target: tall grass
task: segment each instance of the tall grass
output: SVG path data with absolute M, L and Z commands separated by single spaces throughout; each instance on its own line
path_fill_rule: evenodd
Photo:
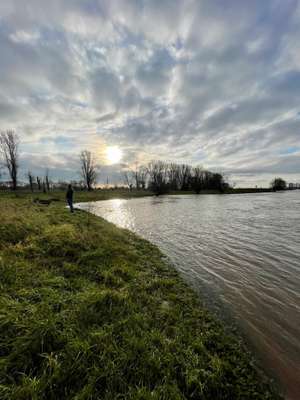
M 225 333 L 222 325 L 205 310 L 195 295 L 183 282 L 176 272 L 166 264 L 157 248 L 127 231 L 121 230 L 99 218 L 92 217 L 87 225 L 85 213 L 77 212 L 72 215 L 59 203 L 53 203 L 48 207 L 35 205 L 30 198 L 20 199 L 1 198 L 0 203 L 0 379 L 0 398 L 4 400 L 112 399 L 204 399 L 278 399 L 265 377 L 256 368 L 252 358 L 238 339 Z

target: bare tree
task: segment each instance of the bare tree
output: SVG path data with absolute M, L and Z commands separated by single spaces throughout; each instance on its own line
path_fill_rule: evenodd
M 50 191 L 50 187 L 49 174 L 49 170 L 47 167 L 45 174 L 45 182 L 46 188 L 48 192 Z
M 32 171 L 28 171 L 27 175 L 28 179 L 31 192 L 35 191 L 34 190 L 33 181 L 34 178 L 31 172 Z
M 180 190 L 188 190 L 191 176 L 191 168 L 189 165 L 185 164 L 181 164 L 180 166 L 179 164 L 179 186 Z
M 144 166 L 140 166 L 138 169 L 138 176 L 139 188 L 145 190 L 146 186 L 147 177 L 148 173 L 147 168 Z
M 0 132 L 0 151 L 4 160 L 4 165 L 7 167 L 11 181 L 13 191 L 17 189 L 17 181 L 19 165 L 18 160 L 18 156 L 19 156 L 18 152 L 19 140 L 18 136 L 15 132 L 11 130 L 7 130 L 6 132 Z
M 97 168 L 94 160 L 90 151 L 85 150 L 81 152 L 80 156 L 81 170 L 81 174 L 85 184 L 86 188 L 90 191 L 92 190 L 93 186 L 96 182 L 97 176 Z
M 148 174 L 147 169 L 145 166 L 138 166 L 137 163 L 136 163 L 134 171 L 131 171 L 131 178 L 132 176 L 131 183 L 132 187 L 133 186 L 133 181 L 137 190 L 144 189 L 145 189 L 146 185 L 147 175 Z
M 41 189 L 41 181 L 39 177 L 37 176 L 36 178 L 39 192 Z
M 171 163 L 168 167 L 168 179 L 169 185 L 171 190 L 178 190 L 179 184 L 179 173 L 180 167 L 179 165 L 175 163 Z
M 139 176 L 138 171 L 138 167 L 136 162 L 135 169 L 136 170 L 132 171 L 132 175 L 133 179 L 135 182 L 135 186 L 138 191 L 140 188 Z
M 191 185 L 192 188 L 198 195 L 203 188 L 204 184 L 204 173 L 203 169 L 199 166 L 192 168 L 192 172 Z
M 149 186 L 151 190 L 158 195 L 161 194 L 166 193 L 168 189 L 167 180 L 168 166 L 165 162 L 159 161 L 151 161 L 148 165 L 147 170 L 149 177 L 150 183 L 149 181 Z
M 124 184 L 131 190 L 132 190 L 133 184 L 131 178 L 131 177 L 128 171 L 125 171 L 124 174 Z

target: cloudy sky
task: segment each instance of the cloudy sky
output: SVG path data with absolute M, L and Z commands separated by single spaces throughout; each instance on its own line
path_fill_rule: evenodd
M 0 130 L 13 129 L 20 135 L 22 173 L 29 169 L 40 174 L 48 167 L 53 178 L 78 178 L 78 154 L 83 149 L 92 150 L 102 167 L 101 181 L 118 181 L 118 171 L 136 163 L 145 163 L 152 159 L 185 162 L 226 173 L 230 180 L 240 186 L 264 185 L 274 176 L 279 175 L 291 181 L 300 180 L 300 1 L 293 0 L 52 0 L 0 0 Z M 120 163 L 113 164 L 107 158 L 107 148 L 116 147 L 122 151 Z

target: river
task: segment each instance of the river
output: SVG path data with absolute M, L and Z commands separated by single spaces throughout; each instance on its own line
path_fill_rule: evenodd
M 149 197 L 125 200 L 119 199 L 80 204 L 75 206 L 100 216 L 117 225 L 131 230 L 155 244 L 165 253 L 187 281 L 197 290 L 207 306 L 224 315 L 228 314 L 239 327 L 269 373 L 277 377 L 288 399 L 295 400 L 300 399 L 300 190 L 286 192 L 250 194 L 216 195 L 188 195 Z

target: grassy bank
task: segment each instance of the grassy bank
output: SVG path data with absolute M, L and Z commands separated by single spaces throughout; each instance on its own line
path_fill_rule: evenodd
M 4 400 L 105 399 L 156 399 L 204 399 L 277 399 L 265 378 L 256 369 L 252 359 L 238 339 L 225 333 L 223 327 L 204 309 L 192 290 L 187 287 L 175 271 L 167 265 L 158 249 L 130 232 L 122 230 L 97 217 L 89 217 L 81 211 L 71 215 L 61 202 L 54 202 L 49 206 L 35 205 L 30 197 L 0 196 L 0 290 L 0 398 Z
M 270 188 L 229 188 L 227 189 L 226 190 L 226 194 L 239 194 L 256 193 L 269 193 L 274 191 Z
M 132 190 L 121 188 L 114 189 L 97 189 L 89 192 L 77 190 L 75 192 L 74 201 L 77 202 L 90 201 L 107 200 L 117 198 L 126 198 L 124 199 L 150 196 L 154 196 L 155 194 L 148 190 L 138 190 L 134 189 Z M 8 198 L 13 199 L 33 199 L 37 198 L 42 199 L 52 199 L 60 201 L 65 201 L 66 190 L 53 190 L 48 193 L 44 193 L 40 191 L 31 192 L 24 189 L 20 189 L 14 193 L 10 190 L 0 190 L 0 199 Z M 255 193 L 274 192 L 268 188 L 229 188 L 222 192 L 215 190 L 202 190 L 198 195 L 217 194 L 240 194 Z M 166 195 L 196 195 L 194 191 L 189 190 L 185 191 L 178 190 L 176 191 L 172 191 L 166 192 Z
M 135 198 L 139 197 L 152 196 L 153 194 L 152 192 L 144 190 L 135 190 L 123 189 L 119 188 L 117 189 L 102 189 L 90 191 L 75 191 L 74 197 L 74 201 L 78 202 L 87 201 L 91 201 L 106 200 L 116 198 Z M 28 199 L 32 200 L 37 198 L 42 199 L 52 199 L 65 202 L 66 191 L 62 190 L 53 190 L 48 193 L 44 193 L 41 191 L 29 192 L 31 191 L 19 189 L 18 191 L 14 192 L 7 190 L 0 190 L 0 199 Z

